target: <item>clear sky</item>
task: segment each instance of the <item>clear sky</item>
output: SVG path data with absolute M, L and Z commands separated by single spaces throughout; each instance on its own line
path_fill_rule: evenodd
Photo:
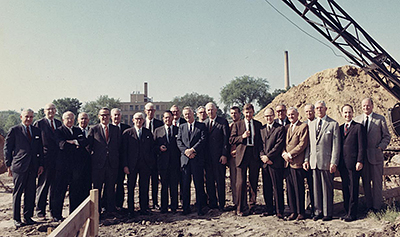
M 131 91 L 143 91 L 143 82 L 149 82 L 149 95 L 156 101 L 169 101 L 175 96 L 181 96 L 189 92 L 211 95 L 219 104 L 220 100 L 219 93 L 222 87 L 235 77 L 245 75 L 265 78 L 270 82 L 271 90 L 283 87 L 284 67 L 284 50 L 289 51 L 291 84 L 297 85 L 315 73 L 326 69 L 348 64 L 344 59 L 335 56 L 330 49 L 307 36 L 282 17 L 263 0 L 167 0 L 87 0 L 83 1 L 69 0 L 25 1 L 17 0 L 0 0 L 0 84 L 1 91 L 0 110 L 18 110 L 29 107 L 36 111 L 52 100 L 65 97 L 74 97 L 83 102 L 94 100 L 100 95 L 106 95 L 128 101 Z M 400 61 L 400 19 L 399 14 L 400 0 L 336 0 L 340 5 L 382 46 L 396 59 Z M 303 29 L 326 42 L 323 38 L 280 0 L 267 0 Z

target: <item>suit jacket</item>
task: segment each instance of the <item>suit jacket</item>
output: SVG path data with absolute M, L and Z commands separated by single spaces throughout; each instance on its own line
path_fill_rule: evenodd
M 346 168 L 350 170 L 355 170 L 356 163 L 359 162 L 363 163 L 366 152 L 366 131 L 363 125 L 354 121 L 352 121 L 346 136 L 344 133 L 344 124 L 340 125 L 341 143 L 342 146 L 340 158 L 339 165 Z
M 289 122 L 288 117 L 284 117 L 286 118 L 283 120 L 285 124 L 284 126 L 288 125 L 289 123 L 290 125 L 290 120 Z M 273 120 L 275 121 L 273 122 L 280 124 L 279 121 L 279 119 L 277 118 Z
M 164 124 L 162 121 L 155 118 L 153 118 L 153 126 L 152 124 L 153 128 L 153 132 L 154 132 L 156 128 L 163 126 Z M 148 130 L 149 128 L 149 126 L 148 128 L 145 122 L 144 126 L 145 125 Z
M 291 131 L 290 124 L 286 126 L 286 145 L 285 152 L 289 153 L 292 157 L 292 162 L 290 163 L 290 167 L 297 169 L 302 168 L 302 166 L 304 162 L 306 150 L 309 144 L 309 136 L 308 125 L 305 123 L 300 122 L 302 121 L 298 121 L 298 122 L 293 131 L 294 132 Z
M 55 133 L 51 127 L 51 126 L 48 121 L 47 118 L 42 118 L 34 123 L 34 126 L 39 128 L 41 131 L 41 135 L 43 147 L 44 161 L 45 168 L 55 168 L 55 162 L 59 149 L 55 136 Z M 62 126 L 62 122 L 56 119 L 54 119 L 55 127 L 55 129 L 61 126 Z
M 208 133 L 207 142 L 207 155 L 211 160 L 212 162 L 219 163 L 220 158 L 222 155 L 228 157 L 230 153 L 229 146 L 229 141 L 230 131 L 228 123 L 226 119 L 218 116 L 214 120 L 213 126 L 210 131 L 210 120 L 208 117 L 204 122 L 206 125 Z
M 135 126 L 124 131 L 122 141 L 123 139 L 123 166 L 129 168 L 130 172 L 136 169 L 139 160 L 143 160 L 147 165 L 149 169 L 153 169 L 156 163 L 155 158 L 153 151 L 153 136 L 149 129 L 142 127 L 142 133 L 140 139 L 139 138 Z
M 56 140 L 59 145 L 60 150 L 56 159 L 56 170 L 69 170 L 71 171 L 76 170 L 80 170 L 86 162 L 87 157 L 85 151 L 88 142 L 81 129 L 76 127 L 71 128 L 73 133 L 71 134 L 70 130 L 64 125 L 63 125 L 55 130 L 55 134 Z M 65 142 L 68 140 L 77 140 L 79 145 L 79 146 Z
M 121 137 L 122 135 L 125 130 L 130 128 L 130 126 L 129 125 L 124 123 L 122 123 L 118 124 L 120 125 L 120 129 Z
M 384 116 L 374 113 L 372 113 L 372 118 L 369 122 L 369 129 L 367 133 L 367 158 L 370 164 L 382 164 L 384 160 L 383 151 L 387 147 L 390 142 L 391 137 L 388 130 L 386 121 Z M 363 115 L 359 115 L 353 120 L 359 123 L 364 124 L 363 118 L 364 119 Z
M 180 116 L 179 121 L 178 119 L 179 124 L 177 124 L 177 128 L 178 127 L 182 124 L 188 123 L 187 122 L 187 121 L 181 117 Z
M 192 148 L 196 151 L 196 155 L 192 160 L 201 164 L 204 165 L 204 160 L 206 140 L 206 135 L 207 129 L 204 123 L 196 121 L 194 122 L 193 131 L 190 137 L 189 134 L 189 125 L 185 123 L 180 125 L 178 133 L 177 142 L 178 147 L 181 153 L 180 159 L 181 163 L 181 167 L 187 165 L 189 161 L 189 157 L 184 154 L 185 150 Z
M 21 123 L 11 128 L 8 133 L 5 140 L 4 149 L 4 153 L 5 163 L 7 167 L 11 167 L 11 171 L 17 173 L 22 173 L 26 172 L 31 164 L 32 164 L 35 170 L 40 166 L 43 166 L 43 149 L 41 133 L 40 129 L 30 125 L 31 131 L 31 141 L 29 141 L 27 133 L 25 128 Z
M 235 145 L 236 147 L 236 165 L 238 166 L 242 163 L 246 148 L 247 144 L 247 140 L 248 138 L 243 139 L 242 136 L 243 134 L 246 130 L 245 119 L 237 122 L 233 124 L 229 141 L 231 145 Z M 262 144 L 262 142 L 260 132 L 262 125 L 259 121 L 253 119 L 254 131 L 255 132 L 254 137 L 254 145 L 255 151 L 254 149 L 253 156 L 254 160 L 259 161 L 260 161 L 260 157 L 259 156 Z
M 168 142 L 166 130 L 164 126 L 157 128 L 154 132 L 154 138 L 155 142 L 154 149 L 156 155 L 157 153 L 157 166 L 158 170 L 165 170 L 169 167 L 180 167 L 180 152 L 178 148 L 177 143 L 178 127 L 171 125 L 172 137 Z M 167 146 L 167 150 L 163 152 L 160 149 L 161 144 Z
M 326 119 L 323 123 L 318 138 L 316 137 L 316 133 L 318 125 L 318 118 L 309 123 L 309 133 L 310 145 L 309 154 L 306 154 L 305 161 L 309 162 L 311 169 L 328 170 L 330 169 L 330 164 L 338 165 L 340 156 L 340 134 L 339 127 L 338 123 L 334 120 L 327 116 L 326 115 Z
M 270 131 L 267 130 L 267 125 L 264 125 L 260 132 L 262 141 L 263 142 L 261 151 L 260 152 L 260 156 L 265 155 L 274 163 L 270 166 L 273 168 L 284 168 L 284 160 L 281 155 L 283 150 L 285 146 L 285 140 L 286 134 L 285 127 L 275 122 L 274 122 L 272 126 Z M 263 163 L 263 168 L 267 168 L 267 164 Z
M 119 129 L 115 126 L 109 123 L 109 139 L 110 140 L 106 141 L 105 135 L 101 124 L 98 124 L 91 127 L 89 131 L 88 139 L 88 143 L 89 151 L 91 155 L 92 165 L 92 169 L 99 169 L 104 168 L 108 158 L 111 168 L 118 168 L 119 162 L 120 164 L 121 137 Z

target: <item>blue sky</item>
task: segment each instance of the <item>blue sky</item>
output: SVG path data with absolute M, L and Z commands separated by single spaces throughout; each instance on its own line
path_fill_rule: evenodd
M 335 56 L 330 49 L 301 32 L 269 6 L 264 0 L 203 0 L 199 1 L 185 0 L 171 0 L 167 1 L 151 0 L 112 1 L 106 0 L 64 1 L 58 0 L 36 1 L 0 0 L 0 81 L 2 97 L 0 101 L 0 110 L 18 110 L 29 107 L 36 111 L 52 100 L 65 97 L 75 97 L 84 102 L 94 100 L 100 95 L 108 95 L 128 102 L 131 91 L 143 91 L 143 81 L 149 82 L 149 94 L 156 101 L 169 101 L 175 96 L 181 96 L 189 92 L 211 95 L 219 103 L 221 88 L 234 78 L 243 75 L 266 78 L 270 83 L 271 89 L 282 88 L 284 75 L 283 60 L 284 50 L 289 51 L 291 84 L 297 85 L 315 73 L 326 69 L 348 64 L 344 59 Z M 396 59 L 400 61 L 400 36 L 398 11 L 400 7 L 400 1 L 348 0 L 336 0 L 380 45 Z M 282 2 L 278 0 L 267 0 L 303 29 L 325 42 L 323 38 Z

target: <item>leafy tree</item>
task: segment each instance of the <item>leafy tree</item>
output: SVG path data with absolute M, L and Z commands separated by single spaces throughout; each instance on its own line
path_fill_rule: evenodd
M 265 107 L 275 99 L 275 97 L 282 93 L 284 93 L 288 90 L 282 89 L 275 89 L 272 93 L 268 93 L 267 96 L 263 97 L 260 98 L 257 102 L 257 103 L 261 109 Z
M 20 123 L 21 121 L 18 114 L 10 114 L 7 119 L 4 126 L 4 130 L 8 132 L 9 129 L 14 126 Z
M 101 95 L 94 101 L 90 101 L 85 104 L 82 109 L 82 111 L 88 113 L 90 120 L 90 124 L 94 124 L 98 123 L 98 113 L 101 108 L 106 107 L 110 109 L 114 108 L 118 108 L 122 105 L 120 99 L 111 98 L 106 95 Z
M 35 114 L 34 119 L 35 121 L 39 120 L 44 117 L 45 117 L 44 110 L 44 108 L 42 108 L 36 113 Z
M 222 115 L 223 117 L 223 112 L 219 109 L 217 104 L 211 96 L 203 94 L 199 94 L 196 92 L 191 92 L 193 93 L 188 93 L 180 97 L 178 96 L 173 98 L 171 105 L 175 104 L 176 105 L 182 110 L 185 106 L 190 106 L 195 111 L 200 106 L 204 106 L 209 102 L 213 102 L 217 107 L 218 108 L 217 115 L 221 116 Z
M 10 110 L 6 111 L 0 111 L 0 134 L 4 136 L 6 136 L 6 135 L 8 131 L 11 127 L 20 123 L 19 114 L 18 112 Z M 16 121 L 15 119 L 16 117 Z
M 248 103 L 258 102 L 265 97 L 268 97 L 269 84 L 267 79 L 261 78 L 256 78 L 245 75 L 240 77 L 237 77 L 223 87 L 220 93 L 221 98 L 221 102 L 225 104 L 225 110 L 234 105 L 241 107 Z
M 61 120 L 64 112 L 69 111 L 73 112 L 76 116 L 82 104 L 77 98 L 70 98 L 64 97 L 66 98 L 62 98 L 55 100 L 53 100 L 53 104 L 56 106 L 57 110 L 55 117 Z

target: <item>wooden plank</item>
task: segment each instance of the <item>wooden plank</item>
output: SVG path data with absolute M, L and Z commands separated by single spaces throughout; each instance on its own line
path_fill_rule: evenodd
M 99 194 L 98 189 L 94 189 L 90 191 L 90 195 L 89 197 L 91 201 L 90 210 L 90 236 L 98 236 L 99 226 Z
M 383 175 L 400 175 L 400 167 L 384 167 Z
M 82 237 L 88 237 L 90 233 L 89 234 L 89 229 L 91 220 L 92 219 L 88 218 L 85 224 L 85 226 L 84 230 L 82 234 Z
M 396 188 L 389 189 L 387 190 L 383 190 L 382 193 L 384 198 L 388 199 L 392 198 L 396 198 L 396 197 L 400 198 L 400 187 L 396 187 Z
M 90 217 L 90 213 L 91 201 L 89 196 L 88 198 L 83 201 L 78 207 L 48 236 L 51 237 L 57 237 L 72 236 L 76 236 L 77 233 L 84 223 L 85 223 L 86 219 Z

